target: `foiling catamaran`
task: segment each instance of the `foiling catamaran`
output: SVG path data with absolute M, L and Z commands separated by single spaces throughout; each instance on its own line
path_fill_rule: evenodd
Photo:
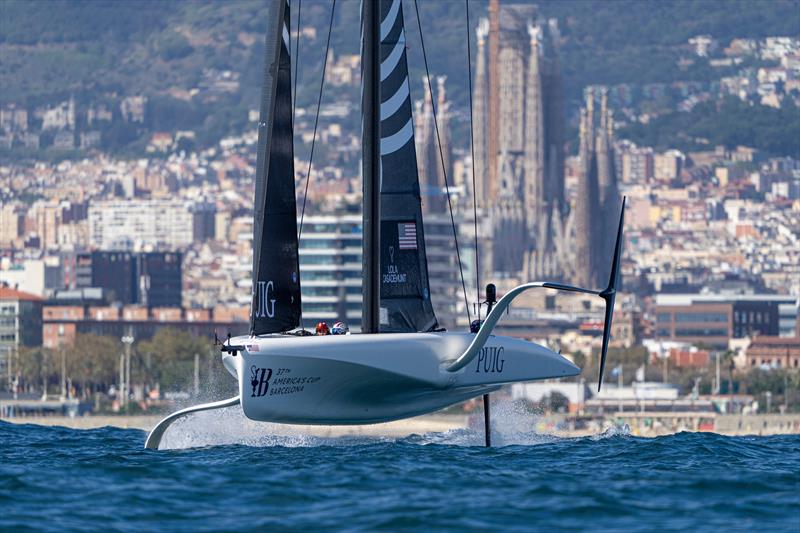
M 477 333 L 445 332 L 439 327 L 430 299 L 420 193 L 416 158 L 401 0 L 362 0 L 363 266 L 363 315 L 361 335 L 309 336 L 301 329 L 301 300 L 294 168 L 288 0 L 272 0 L 269 4 L 266 62 L 260 112 L 254 222 L 253 289 L 250 318 L 250 335 L 230 337 L 220 346 L 224 367 L 239 381 L 239 394 L 231 399 L 194 406 L 171 414 L 156 425 L 147 438 L 146 448 L 157 449 L 170 423 L 190 413 L 241 405 L 245 416 L 253 420 L 289 424 L 349 425 L 378 423 L 425 414 L 483 395 L 486 415 L 486 442 L 489 446 L 488 394 L 506 384 L 577 375 L 581 370 L 564 357 L 543 346 L 520 339 L 493 335 L 494 327 L 514 299 L 528 289 L 543 288 L 594 294 L 606 300 L 598 388 L 602 385 L 621 256 L 624 202 L 619 224 L 608 286 L 601 291 L 544 281 L 525 283 L 507 292 L 498 302 L 487 290 L 490 311 Z

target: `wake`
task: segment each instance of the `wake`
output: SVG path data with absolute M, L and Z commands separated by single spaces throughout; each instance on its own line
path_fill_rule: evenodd
M 383 424 L 356 426 L 302 426 L 260 422 L 247 419 L 239 406 L 216 410 L 196 413 L 175 422 L 164 434 L 159 450 L 176 450 L 215 446 L 243 445 L 253 447 L 281 447 L 294 448 L 328 446 L 334 447 L 400 443 L 419 445 L 437 445 L 475 447 L 484 447 L 483 416 L 479 411 L 471 417 L 452 415 L 450 425 L 457 427 L 440 431 L 419 431 L 420 427 L 431 426 L 424 421 L 433 419 L 425 417 Z M 564 441 L 571 438 L 553 435 L 540 413 L 512 401 L 499 399 L 492 402 L 492 447 L 515 446 L 533 446 Z M 612 428 L 590 438 L 594 440 L 630 435 L 630 428 L 622 426 Z

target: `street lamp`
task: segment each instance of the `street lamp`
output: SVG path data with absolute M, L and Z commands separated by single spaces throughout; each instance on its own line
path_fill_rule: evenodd
M 128 401 L 130 390 L 130 356 L 131 346 L 134 341 L 134 336 L 130 333 L 121 337 L 121 341 L 126 345 L 125 352 L 125 360 L 124 383 L 121 387 L 123 396 L 122 405 L 127 409 Z
M 60 353 L 61 357 L 61 401 L 65 400 L 67 396 L 66 383 L 66 359 L 65 354 L 64 341 L 65 329 L 63 324 L 60 324 L 58 328 L 59 344 Z

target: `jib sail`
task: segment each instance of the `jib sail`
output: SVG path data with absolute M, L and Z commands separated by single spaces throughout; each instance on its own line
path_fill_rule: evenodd
M 266 55 L 258 133 L 258 152 L 254 212 L 254 227 L 253 290 L 251 306 L 251 333 L 256 335 L 286 331 L 299 326 L 301 303 L 293 158 L 293 141 L 290 58 L 289 53 L 289 24 L 290 16 L 288 2 L 268 2 L 268 28 L 265 51 Z

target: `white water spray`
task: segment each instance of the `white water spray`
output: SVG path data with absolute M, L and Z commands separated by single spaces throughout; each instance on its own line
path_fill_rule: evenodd
M 260 447 L 280 446 L 285 447 L 347 446 L 392 442 L 400 442 L 424 445 L 431 444 L 461 446 L 483 446 L 484 441 L 481 412 L 477 412 L 470 421 L 469 417 L 457 415 L 425 417 L 383 424 L 359 426 L 302 426 L 257 422 L 246 418 L 239 406 L 219 410 L 196 413 L 181 419 L 168 429 L 161 443 L 160 449 L 183 449 L 208 446 L 237 445 Z M 492 399 L 492 435 L 495 446 L 524 445 L 536 445 L 554 442 L 562 438 L 551 434 L 553 428 L 545 426 L 545 419 L 534 409 L 507 399 Z M 442 429 L 430 431 L 432 427 Z

